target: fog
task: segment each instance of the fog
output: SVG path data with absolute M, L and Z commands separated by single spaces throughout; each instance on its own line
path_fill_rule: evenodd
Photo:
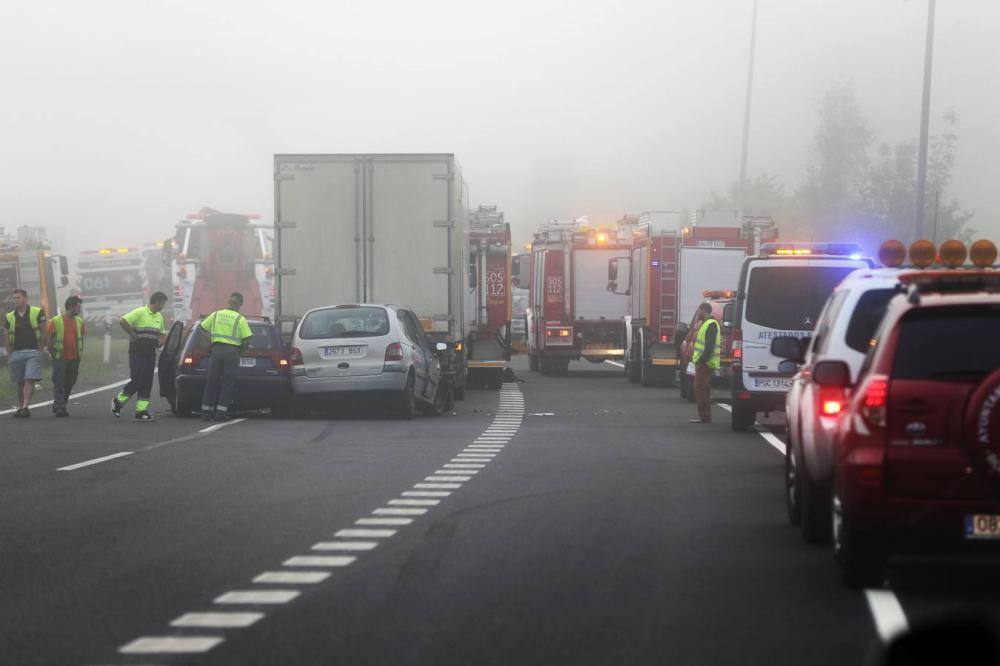
M 752 0 L 625 2 L 358 2 L 26 2 L 6 0 L 0 7 L 0 72 L 4 87 L 0 116 L 0 225 L 39 224 L 67 230 L 68 251 L 164 238 L 176 220 L 203 206 L 272 217 L 272 154 L 280 152 L 455 152 L 469 183 L 472 203 L 499 203 L 521 241 L 543 219 L 588 214 L 593 220 L 651 208 L 699 207 L 738 176 Z M 817 98 L 833 82 L 851 82 L 880 142 L 915 139 L 919 126 L 926 2 L 914 0 L 760 0 L 749 173 L 775 172 L 792 189 L 800 181 L 815 124 Z M 997 127 L 1000 67 L 995 48 L 1000 6 L 995 0 L 965 0 L 938 3 L 932 118 L 953 107 L 959 116 L 959 146 L 951 194 L 976 215 L 969 225 L 995 238 L 1000 234 L 1000 131 Z

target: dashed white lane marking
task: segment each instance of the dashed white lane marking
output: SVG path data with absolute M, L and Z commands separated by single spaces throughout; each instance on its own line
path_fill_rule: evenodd
M 294 599 L 300 595 L 299 590 L 238 590 L 224 593 L 215 599 L 213 603 L 222 604 L 284 604 Z
M 174 627 L 225 628 L 244 628 L 250 626 L 264 617 L 264 613 L 254 612 L 195 612 L 185 614 L 172 621 L 170 625 Z
M 428 483 L 417 483 L 412 487 L 420 489 L 432 489 L 455 490 L 460 488 L 462 484 L 450 484 Z
M 343 529 L 336 532 L 334 536 L 338 538 L 386 538 L 391 537 L 397 533 L 397 530 L 387 529 Z
M 150 654 L 157 653 L 172 654 L 201 653 L 206 652 L 224 641 L 223 637 L 207 636 L 190 636 L 182 637 L 160 636 L 153 636 L 149 637 L 141 637 L 119 648 L 119 652 L 123 654 Z
M 465 482 L 470 480 L 472 478 L 469 476 L 428 476 L 425 480 L 429 482 Z
M 313 545 L 310 549 L 321 551 L 369 551 L 374 549 L 380 544 L 377 542 L 353 541 L 336 541 L 332 542 L 320 542 Z
M 457 470 L 467 469 L 472 470 L 477 470 L 485 468 L 485 464 L 469 463 L 446 463 L 444 466 L 446 472 L 453 472 Z
M 462 468 L 458 469 L 445 469 L 437 470 L 434 474 L 445 475 L 454 474 L 473 475 L 477 474 L 482 470 L 477 469 Z
M 126 379 L 117 382 L 92 389 L 73 394 L 72 399 L 74 400 L 125 385 L 130 380 Z M 54 401 L 51 400 L 28 405 L 32 409 L 52 405 Z M 0 415 L 5 415 L 13 413 L 17 409 L 9 409 L 0 411 Z
M 203 429 L 202 429 L 197 432 L 204 433 L 208 433 L 216 431 L 222 428 L 237 424 L 247 420 L 245 418 L 237 418 L 226 422 L 218 423 Z
M 387 503 L 394 506 L 421 506 L 432 507 L 438 505 L 441 500 L 429 499 L 393 499 Z
M 322 582 L 330 577 L 331 573 L 322 571 L 270 571 L 261 573 L 253 579 L 253 583 L 278 584 L 316 584 Z
M 875 623 L 877 632 L 884 643 L 888 643 L 894 637 L 908 630 L 908 621 L 896 595 L 889 589 L 865 589 L 865 595 Z
M 380 526 L 404 526 L 412 523 L 414 519 L 408 518 L 362 518 L 355 521 L 355 524 L 359 525 Z
M 358 559 L 354 556 L 294 556 L 284 561 L 282 566 L 299 567 L 343 567 L 348 566 Z
M 425 515 L 429 510 L 425 508 L 378 508 L 373 511 L 373 515 L 388 516 L 416 516 Z
M 404 491 L 401 495 L 405 497 L 439 497 L 443 498 L 451 495 L 451 491 Z
M 606 360 L 605 363 L 621 368 L 623 368 L 626 366 L 622 363 L 610 360 Z
M 98 464 L 107 461 L 135 454 L 133 451 L 123 451 L 117 453 L 66 466 L 57 469 L 57 471 L 70 471 Z

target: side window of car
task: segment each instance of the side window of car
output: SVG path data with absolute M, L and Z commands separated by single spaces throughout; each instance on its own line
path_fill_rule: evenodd
M 844 289 L 835 293 L 828 303 L 820 317 L 812 343 L 810 351 L 811 355 L 820 355 L 825 353 L 829 345 L 830 333 L 849 294 L 848 290 Z
M 415 331 L 417 341 L 421 346 L 430 349 L 430 343 L 419 320 L 414 313 L 411 312 L 412 323 Z
M 422 342 L 414 325 L 415 316 L 409 311 L 405 310 L 399 310 L 398 313 L 400 321 L 403 325 L 406 336 L 414 346 L 422 346 Z

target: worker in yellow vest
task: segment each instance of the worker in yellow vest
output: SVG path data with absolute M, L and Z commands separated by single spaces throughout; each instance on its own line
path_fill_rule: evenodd
M 7 333 L 6 349 L 12 382 L 17 384 L 18 409 L 12 413 L 13 417 L 21 418 L 30 417 L 29 404 L 34 391 L 35 383 L 42 379 L 42 367 L 47 345 L 46 332 L 46 314 L 40 307 L 29 305 L 27 292 L 23 289 L 13 289 L 12 295 L 14 309 L 6 314 L 4 323 Z
M 68 417 L 67 405 L 70 395 L 78 377 L 84 343 L 85 325 L 82 316 L 82 298 L 74 295 L 66 299 L 64 313 L 50 319 L 47 327 L 48 331 L 49 349 L 52 359 L 53 413 L 56 417 Z
M 692 356 L 692 362 L 695 367 L 695 374 L 693 390 L 698 410 L 698 419 L 691 419 L 691 423 L 711 423 L 711 377 L 718 372 L 721 366 L 721 340 L 719 323 L 714 319 L 711 304 L 704 301 L 699 307 L 701 322 L 694 344 L 694 350 Z
M 240 353 L 252 336 L 252 332 L 246 318 L 238 312 L 243 304 L 243 295 L 234 291 L 229 298 L 228 307 L 215 311 L 203 320 L 200 325 L 201 329 L 210 336 L 211 348 L 208 376 L 203 396 L 201 410 L 202 420 L 229 421 L 229 408 L 240 360 Z
M 113 398 L 111 410 L 115 418 L 119 418 L 122 409 L 132 396 L 137 394 L 136 409 L 134 419 L 140 421 L 149 421 L 153 418 L 149 411 L 149 402 L 156 365 L 157 350 L 163 345 L 166 332 L 162 312 L 168 297 L 162 292 L 155 292 L 151 297 L 148 305 L 141 306 L 123 316 L 120 320 L 120 325 L 130 338 L 129 350 L 130 380 L 123 388 L 122 392 Z

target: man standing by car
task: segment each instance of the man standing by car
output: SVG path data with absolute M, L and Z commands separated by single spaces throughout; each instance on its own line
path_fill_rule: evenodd
M 84 341 L 85 325 L 81 316 L 82 300 L 79 296 L 70 296 L 65 302 L 64 313 L 51 319 L 48 324 L 47 331 L 52 362 L 53 402 L 53 414 L 57 417 L 66 417 L 70 415 L 66 408 L 70 394 L 77 380 Z
M 15 308 L 5 317 L 5 327 L 7 331 L 7 341 L 6 348 L 12 381 L 17 384 L 18 408 L 11 416 L 23 418 L 30 417 L 29 404 L 34 391 L 35 382 L 41 380 L 44 351 L 48 342 L 46 338 L 46 314 L 41 308 L 29 305 L 26 290 L 16 288 L 12 293 Z
M 201 409 L 202 420 L 207 421 L 214 419 L 218 421 L 229 421 L 228 410 L 240 361 L 240 353 L 252 336 L 252 332 L 246 318 L 238 312 L 244 303 L 242 293 L 235 292 L 229 298 L 228 307 L 214 312 L 204 319 L 199 326 L 210 335 L 211 349 L 208 376 L 203 396 Z
M 698 410 L 698 419 L 691 419 L 691 423 L 711 423 L 711 377 L 721 368 L 720 329 L 718 322 L 714 319 L 711 303 L 703 302 L 699 307 L 701 322 L 695 339 L 692 360 L 695 366 L 695 373 L 693 389 Z
M 135 419 L 141 421 L 150 421 L 152 417 L 148 410 L 156 362 L 157 349 L 162 346 L 165 335 L 165 327 L 162 312 L 168 297 L 162 292 L 157 292 L 152 295 L 149 304 L 135 309 L 121 318 L 120 325 L 130 337 L 129 351 L 130 380 L 119 395 L 113 398 L 111 409 L 114 416 L 118 418 L 122 409 L 132 396 L 138 394 L 136 405 Z

